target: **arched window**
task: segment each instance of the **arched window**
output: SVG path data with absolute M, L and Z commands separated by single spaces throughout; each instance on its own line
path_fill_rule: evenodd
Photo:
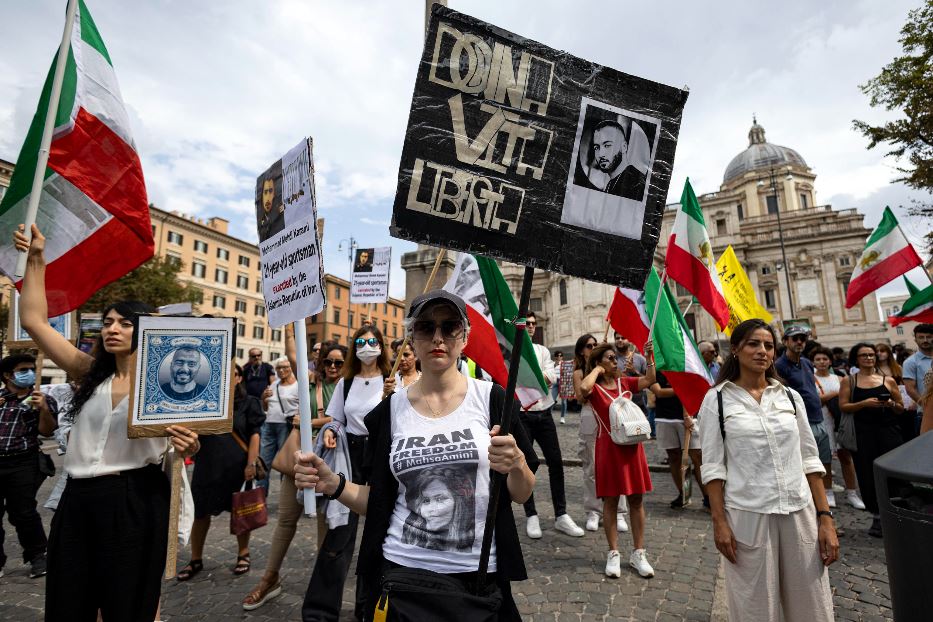
M 562 307 L 568 304 L 567 287 L 566 283 L 566 279 L 562 278 L 559 282 L 559 302 Z

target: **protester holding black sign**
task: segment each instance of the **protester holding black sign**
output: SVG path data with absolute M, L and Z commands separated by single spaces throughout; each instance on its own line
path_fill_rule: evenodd
M 359 485 L 332 471 L 315 454 L 300 454 L 295 478 L 300 488 L 314 488 L 367 517 L 357 566 L 359 578 L 372 587 L 367 595 L 366 619 L 371 619 L 376 606 L 389 609 L 387 619 L 413 605 L 412 598 L 431 602 L 433 615 L 423 620 L 476 619 L 463 596 L 475 590 L 492 471 L 508 475 L 495 519 L 495 547 L 490 557 L 490 573 L 478 599 L 485 604 L 495 601 L 499 591 L 498 620 L 520 620 L 508 582 L 527 578 L 510 502 L 522 503 L 529 496 L 536 480 L 525 459 L 534 455 L 517 420 L 512 435 L 500 436 L 498 424 L 505 391 L 489 382 L 468 378 L 459 373 L 455 365 L 468 337 L 469 325 L 463 300 L 441 289 L 414 298 L 406 324 L 422 366 L 422 378 L 415 384 L 399 390 L 365 417 L 370 436 L 361 479 L 370 485 Z M 423 584 L 442 581 L 450 586 L 446 589 L 424 590 Z M 402 583 L 416 591 L 390 587 Z M 381 576 L 385 578 L 381 590 L 377 581 Z

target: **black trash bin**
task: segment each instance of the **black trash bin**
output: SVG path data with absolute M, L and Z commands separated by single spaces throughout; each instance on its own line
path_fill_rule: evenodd
M 894 619 L 898 622 L 927 622 L 933 618 L 933 525 L 933 433 L 927 433 L 876 459 L 873 467 L 884 538 L 884 543 Z

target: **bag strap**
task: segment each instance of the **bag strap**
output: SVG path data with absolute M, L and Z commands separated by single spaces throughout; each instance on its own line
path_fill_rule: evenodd
M 276 393 L 277 399 L 279 403 L 280 408 L 284 417 L 285 411 L 284 406 L 282 402 L 279 390 L 280 386 L 280 383 L 276 383 Z
M 850 382 L 850 403 L 855 403 L 855 391 L 857 383 L 857 375 L 850 373 L 848 377 Z
M 248 454 L 248 447 L 244 441 L 235 430 L 231 430 L 232 436 L 238 445 L 244 452 Z
M 725 430 L 724 413 L 722 391 L 721 389 L 717 391 L 718 414 L 720 430 L 723 441 L 725 440 L 726 434 Z
M 346 378 L 344 378 L 343 391 L 343 396 L 344 404 L 345 406 L 353 382 L 355 377 L 351 377 L 348 382 Z
M 785 392 L 792 405 L 794 414 L 796 418 L 797 412 L 797 410 L 796 403 L 791 392 L 789 388 L 785 387 Z
M 323 391 L 323 381 L 321 381 L 316 383 L 316 398 L 317 416 L 320 417 L 326 410 L 324 406 Z

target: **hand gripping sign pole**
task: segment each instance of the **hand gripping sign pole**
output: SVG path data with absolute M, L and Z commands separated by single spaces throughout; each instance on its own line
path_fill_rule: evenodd
M 296 359 L 298 363 L 298 367 L 296 375 L 298 383 L 300 434 L 301 451 L 306 454 L 312 452 L 312 417 L 310 401 L 310 388 L 307 370 L 308 353 L 306 325 L 304 319 L 293 322 L 296 346 Z M 304 489 L 304 511 L 307 516 L 314 516 L 316 511 L 316 499 L 314 489 Z
M 515 337 L 510 359 L 508 376 L 499 434 L 503 436 L 510 434 L 518 371 L 521 363 L 522 347 L 526 330 L 526 321 L 534 272 L 534 267 L 525 266 L 518 310 L 518 317 L 515 323 Z M 495 471 L 492 475 L 492 481 L 477 577 L 477 593 L 481 593 L 485 585 L 499 499 L 506 476 Z

